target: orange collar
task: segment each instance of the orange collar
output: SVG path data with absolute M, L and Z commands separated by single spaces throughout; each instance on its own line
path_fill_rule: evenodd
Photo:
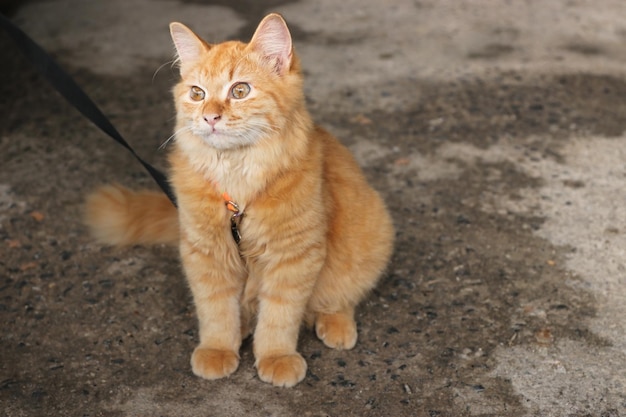
M 232 200 L 228 193 L 224 191 L 222 194 L 222 197 L 225 203 L 226 209 L 233 213 L 230 218 L 231 226 L 231 233 L 237 245 L 239 245 L 241 238 L 241 236 L 238 225 L 240 218 L 244 215 L 237 203 Z
M 222 197 L 225 203 L 227 209 L 233 213 L 232 217 L 239 217 L 243 215 L 237 203 L 233 201 L 233 200 L 225 190 L 222 194 Z

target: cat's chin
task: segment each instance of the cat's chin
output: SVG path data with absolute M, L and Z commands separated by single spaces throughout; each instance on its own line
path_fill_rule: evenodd
M 213 132 L 210 134 L 206 135 L 196 135 L 201 139 L 203 143 L 217 150 L 223 151 L 228 150 L 233 150 L 253 145 L 258 140 L 253 140 L 249 138 L 245 138 L 237 135 L 233 135 L 220 132 Z

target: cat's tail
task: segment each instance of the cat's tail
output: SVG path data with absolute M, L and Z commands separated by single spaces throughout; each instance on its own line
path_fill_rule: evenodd
M 155 244 L 161 243 L 174 244 L 178 242 L 179 234 L 179 226 L 177 212 L 175 207 L 164 193 L 149 191 L 133 191 L 118 185 L 107 185 L 97 190 L 88 196 L 86 201 L 85 222 L 90 228 L 93 235 L 101 242 L 112 245 Z

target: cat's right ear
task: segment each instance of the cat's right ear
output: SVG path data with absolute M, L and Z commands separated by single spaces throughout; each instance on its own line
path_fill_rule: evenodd
M 209 46 L 190 29 L 181 23 L 175 22 L 170 23 L 170 33 L 175 46 L 180 64 L 181 73 L 186 72 L 186 68 L 188 68 L 200 58 L 201 54 L 209 49 Z

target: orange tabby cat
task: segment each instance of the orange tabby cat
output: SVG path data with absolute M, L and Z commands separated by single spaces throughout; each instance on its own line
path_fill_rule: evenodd
M 314 324 L 317 335 L 329 348 L 351 349 L 358 340 L 353 309 L 376 283 L 391 254 L 393 234 L 392 222 L 379 195 L 369 186 L 350 152 L 325 130 L 314 126 L 305 107 L 300 63 L 294 52 L 289 31 L 281 16 L 272 13 L 261 22 L 249 44 L 231 41 L 210 46 L 181 23 L 171 23 L 171 34 L 180 60 L 181 82 L 173 89 L 177 113 L 175 145 L 170 155 L 171 181 L 179 206 L 177 211 L 164 194 L 146 191 L 137 193 L 118 186 L 104 187 L 87 198 L 87 222 L 100 240 L 111 244 L 178 243 L 184 269 L 193 295 L 199 322 L 199 343 L 190 361 L 195 374 L 208 379 L 226 377 L 238 368 L 241 340 L 253 332 L 255 365 L 260 379 L 278 386 L 293 386 L 303 379 L 308 365 L 296 349 L 299 330 L 303 321 Z M 242 239 L 238 245 L 231 234 L 232 221 Z

